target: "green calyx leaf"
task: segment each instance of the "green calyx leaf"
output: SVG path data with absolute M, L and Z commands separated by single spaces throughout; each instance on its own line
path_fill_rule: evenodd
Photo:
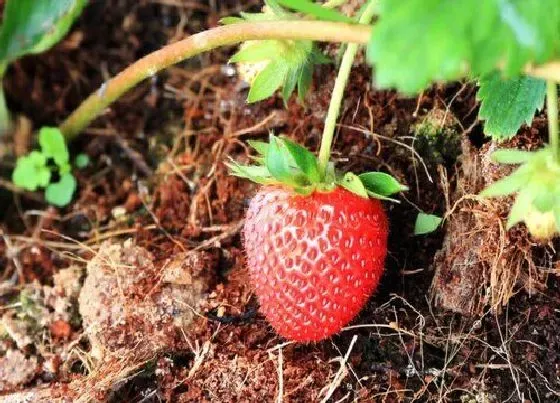
M 247 99 L 249 103 L 261 101 L 273 95 L 278 89 L 282 89 L 281 93 L 285 103 L 297 88 L 298 97 L 302 102 L 311 84 L 314 65 L 329 63 L 330 59 L 323 55 L 311 41 L 275 40 L 251 40 L 243 43 L 236 54 L 231 57 L 230 62 L 237 63 L 240 77 L 251 86 Z M 267 1 L 263 12 L 256 14 L 241 13 L 241 18 L 235 19 L 227 19 L 224 23 L 234 23 L 242 21 L 277 21 L 299 19 L 300 17 L 283 9 L 276 1 Z
M 272 176 L 280 182 L 288 184 L 296 187 L 305 185 L 305 174 L 297 164 L 297 161 L 294 161 L 292 156 L 283 142 L 278 138 L 272 135 L 271 134 L 269 146 L 265 158 L 265 163 L 266 167 Z M 294 164 L 299 168 L 300 172 L 295 169 Z
M 271 185 L 276 184 L 286 186 L 301 194 L 309 194 L 315 191 L 327 192 L 332 190 L 338 185 L 364 198 L 370 197 L 387 200 L 393 200 L 387 196 L 406 190 L 406 186 L 399 184 L 397 180 L 388 174 L 379 172 L 370 172 L 359 175 L 350 173 L 340 176 L 335 173 L 333 164 L 329 163 L 325 174 L 322 179 L 318 165 L 317 157 L 307 149 L 284 137 L 277 137 L 271 134 L 269 143 L 258 141 L 249 141 L 250 145 L 257 151 L 258 155 L 253 158 L 255 165 L 242 165 L 232 160 L 227 164 L 232 175 L 248 179 L 263 185 Z
M 360 180 L 361 180 L 368 192 L 372 193 L 386 197 L 403 191 L 407 191 L 408 187 L 399 183 L 394 177 L 388 174 L 381 172 L 367 172 L 359 175 Z
M 63 207 L 70 203 L 77 186 L 76 180 L 72 174 L 67 173 L 61 176 L 59 182 L 49 184 L 46 189 L 45 193 L 45 197 L 48 202 L 56 206 Z
M 368 192 L 363 183 L 360 179 L 360 177 L 348 171 L 338 183 L 340 185 L 351 192 L 368 199 L 369 195 Z
M 289 70 L 289 66 L 281 62 L 269 62 L 264 68 L 253 80 L 247 99 L 247 103 L 253 103 L 271 97 L 277 89 L 281 87 L 285 80 Z
M 31 191 L 36 191 L 38 187 L 45 187 L 49 184 L 51 176 L 51 171 L 47 166 L 47 159 L 43 154 L 37 151 L 33 151 L 27 155 L 18 158 L 15 169 L 12 174 L 12 182 L 19 187 Z
M 504 79 L 498 72 L 494 72 L 480 81 L 480 88 L 476 97 L 482 102 L 479 113 L 480 119 L 485 120 L 484 133 L 498 141 L 511 138 L 516 134 L 523 123 L 531 124 L 536 111 L 543 108 L 546 90 L 546 84 L 544 80 L 524 76 L 516 78 Z
M 417 217 L 415 224 L 414 233 L 416 235 L 421 235 L 431 233 L 435 231 L 440 225 L 443 219 L 436 215 L 420 212 Z
M 560 165 L 555 159 L 551 148 L 548 146 L 536 152 L 526 152 L 515 150 L 504 150 L 494 154 L 493 159 L 507 164 L 522 163 L 520 167 L 510 175 L 496 182 L 483 191 L 481 195 L 485 197 L 502 196 L 518 193 L 510 211 L 507 224 L 508 229 L 521 222 L 525 222 L 530 232 L 537 238 L 547 239 L 560 231 L 560 221 L 555 217 L 558 217 L 560 201 Z

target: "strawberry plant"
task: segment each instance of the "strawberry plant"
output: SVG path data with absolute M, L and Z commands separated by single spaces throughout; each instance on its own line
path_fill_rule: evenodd
M 243 43 L 230 61 L 240 64 L 239 70 L 253 73 L 245 78 L 250 85 L 247 101 L 254 102 L 270 97 L 280 88 L 285 102 L 296 88 L 301 99 L 310 86 L 314 65 L 326 62 L 315 42 L 321 41 L 346 43 L 326 118 L 318 156 L 286 138 L 271 135 L 269 143 L 252 142 L 257 154 L 252 165 L 229 162 L 233 174 L 261 184 L 262 188 L 251 201 L 244 232 L 249 267 L 262 310 L 280 334 L 297 341 L 316 341 L 336 333 L 354 317 L 376 285 L 382 272 L 387 240 L 387 219 L 380 202 L 407 188 L 385 173 L 338 173 L 330 159 L 334 131 L 349 74 L 360 44 L 367 45 L 367 59 L 374 67 L 374 83 L 379 88 L 394 88 L 406 94 L 421 92 L 434 82 L 467 79 L 479 82 L 480 119 L 485 121 L 485 133 L 497 142 L 510 138 L 542 108 L 546 93 L 549 122 L 549 145 L 533 154 L 520 150 L 501 151 L 494 156 L 497 162 L 521 165 L 517 171 L 488 188 L 483 195 L 496 196 L 518 193 L 508 225 L 524 221 L 535 236 L 548 239 L 560 229 L 560 189 L 557 184 L 559 161 L 556 82 L 560 81 L 560 70 L 554 62 L 560 51 L 560 3 L 554 0 L 503 1 L 441 0 L 368 1 L 356 16 L 347 17 L 334 9 L 343 2 L 334 0 L 322 5 L 308 0 L 268 0 L 262 12 L 223 19 L 224 25 L 195 35 L 150 54 L 107 82 L 61 124 L 61 132 L 70 141 L 108 106 L 136 84 L 168 66 L 216 47 Z M 36 171 L 40 179 L 34 186 L 45 186 L 48 174 L 43 159 L 36 154 L 24 163 L 27 171 Z M 441 217 L 422 213 L 418 217 L 415 230 L 418 234 L 430 232 L 440 225 Z
M 6 0 L 2 24 L 0 28 L 0 135 L 7 131 L 10 119 L 4 97 L 1 82 L 9 63 L 25 55 L 44 52 L 58 42 L 68 31 L 73 22 L 80 14 L 88 0 Z

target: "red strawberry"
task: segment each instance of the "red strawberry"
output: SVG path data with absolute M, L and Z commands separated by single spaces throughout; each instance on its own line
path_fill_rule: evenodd
M 309 195 L 301 195 L 288 188 L 279 186 L 264 186 L 251 201 L 244 228 L 244 240 L 251 280 L 259 298 L 261 311 L 279 334 L 290 340 L 301 342 L 319 341 L 337 333 L 357 315 L 377 285 L 383 272 L 387 247 L 388 221 L 379 200 L 362 197 L 338 186 L 330 192 L 315 191 Z

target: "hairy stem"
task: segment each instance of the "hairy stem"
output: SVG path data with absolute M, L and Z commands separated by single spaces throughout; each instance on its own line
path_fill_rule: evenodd
M 200 33 L 195 34 L 184 40 L 168 45 L 161 49 L 144 57 L 131 65 L 116 76 L 102 85 L 100 89 L 88 97 L 62 124 L 60 128 L 67 140 L 73 139 L 111 104 L 127 91 L 143 80 L 172 65 L 199 54 L 221 46 L 230 45 L 249 40 L 277 39 L 359 43 L 364 44 L 368 42 L 371 32 L 370 26 L 334 22 L 314 21 L 267 21 L 263 22 L 249 22 L 217 27 Z
M 557 162 L 560 163 L 560 141 L 559 137 L 558 114 L 558 97 L 557 84 L 555 81 L 549 80 L 547 83 L 547 113 L 549 132 L 549 142 L 552 148 L 554 157 Z
M 358 43 L 351 43 L 348 46 L 342 58 L 339 70 L 332 93 L 323 131 L 319 153 L 319 168 L 321 176 L 325 176 L 330 157 L 332 144 L 337 121 L 344 93 L 353 63 L 359 47 Z M 375 13 L 376 1 L 371 0 L 359 20 L 359 24 L 369 24 Z

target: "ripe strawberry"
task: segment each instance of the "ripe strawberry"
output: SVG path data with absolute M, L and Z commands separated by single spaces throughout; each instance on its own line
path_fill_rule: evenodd
M 251 201 L 247 214 L 243 234 L 244 243 L 251 280 L 260 301 L 260 309 L 278 333 L 291 340 L 301 342 L 320 341 L 338 332 L 357 315 L 377 285 L 382 274 L 387 248 L 388 222 L 379 200 L 406 189 L 388 174 L 377 172 L 337 175 L 331 163 L 321 173 L 316 157 L 306 149 L 284 138 L 271 136 L 270 143 L 250 142 L 259 154 L 254 165 L 242 165 L 232 161 L 229 165 L 234 175 L 252 180 L 264 186 Z
M 388 221 L 379 200 L 364 198 L 340 187 L 330 192 L 315 192 L 307 196 L 295 194 L 292 190 L 275 186 L 265 186 L 251 201 L 244 228 L 244 240 L 251 280 L 259 298 L 262 312 L 278 333 L 288 339 L 300 342 L 309 342 L 322 340 L 338 332 L 356 316 L 376 287 L 383 272 L 387 247 Z

